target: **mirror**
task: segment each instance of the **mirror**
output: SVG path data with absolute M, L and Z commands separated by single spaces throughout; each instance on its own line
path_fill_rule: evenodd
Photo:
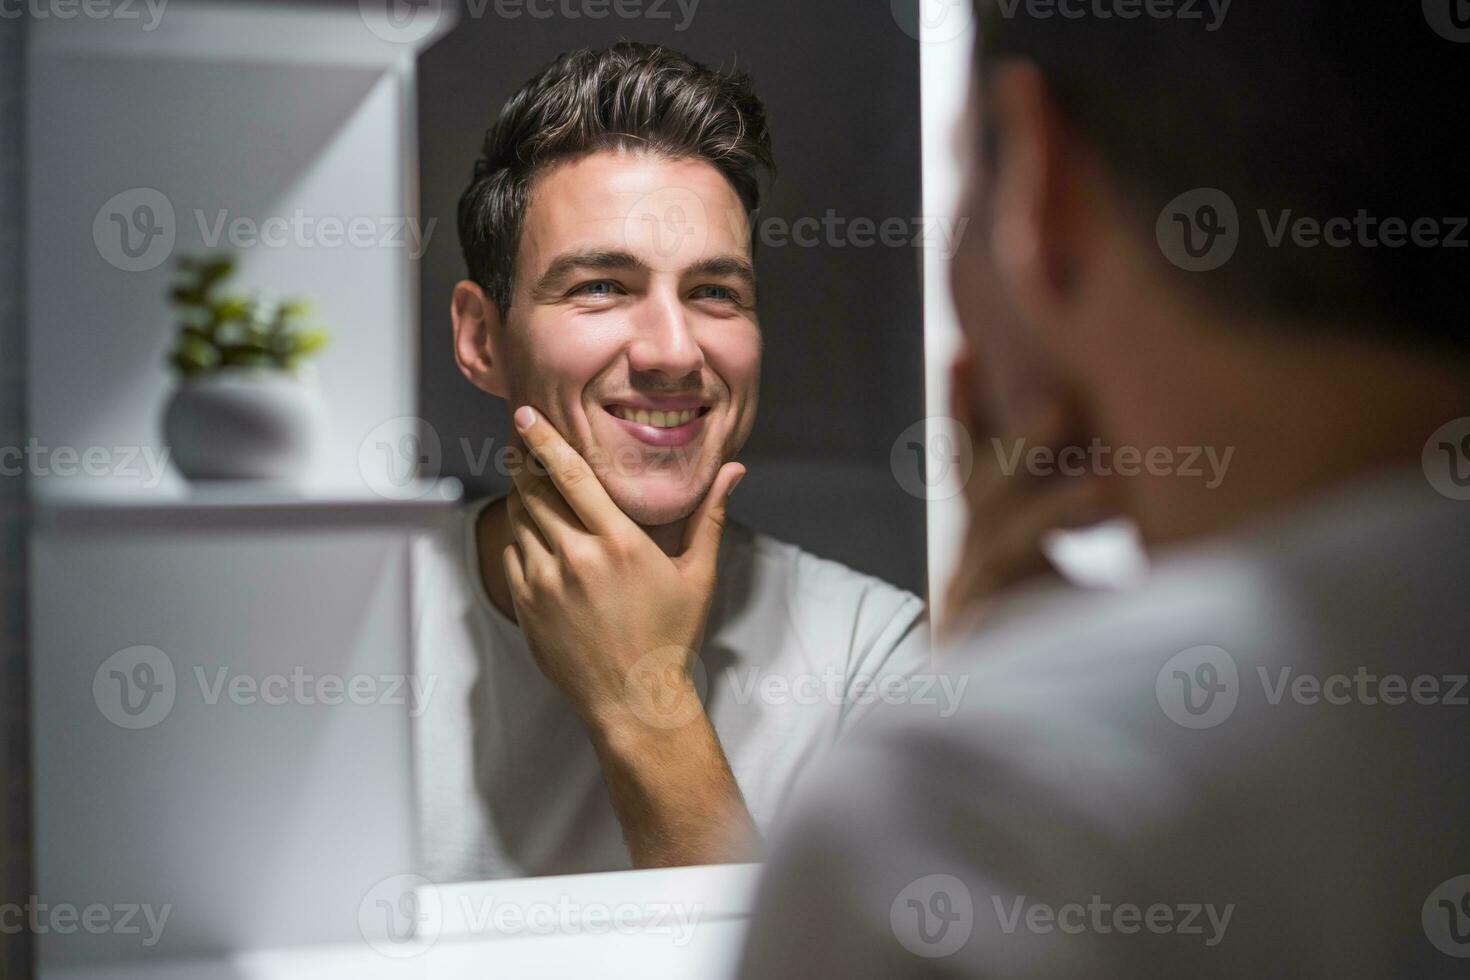
M 422 219 L 438 222 L 421 263 L 420 419 L 440 472 L 463 481 L 465 503 L 446 527 L 413 546 L 416 668 L 435 692 L 414 724 L 421 871 L 436 883 L 759 859 L 761 836 L 816 757 L 852 731 L 872 704 L 914 696 L 928 656 L 925 595 L 924 346 L 921 276 L 924 247 L 944 250 L 955 235 L 949 219 L 923 216 L 920 187 L 919 42 L 881 3 L 831 11 L 762 0 L 736 5 L 615 4 L 605 19 L 541 16 L 526 7 L 467 9 L 454 29 L 419 57 L 417 97 Z M 686 63 L 747 73 L 764 110 L 777 177 L 761 176 L 759 208 L 751 215 L 733 177 L 706 158 L 603 150 L 579 155 L 546 137 L 558 115 L 527 113 L 526 129 L 568 159 L 526 175 L 491 153 L 485 167 L 503 183 L 531 188 L 527 207 L 491 179 L 470 190 L 486 132 L 512 95 L 565 51 L 606 48 L 623 37 L 668 51 L 628 50 L 612 65 L 589 58 L 565 67 L 567 78 L 642 78 L 669 107 L 678 88 L 703 98 L 683 127 L 740 129 L 760 117 L 730 102 L 730 84 Z M 508 403 L 530 404 L 598 479 L 581 502 L 569 502 L 544 469 L 525 475 Z M 716 557 L 704 570 L 682 537 L 732 458 L 745 468 Z M 592 546 L 632 526 L 645 548 L 615 564 Z M 455 231 L 460 198 L 470 191 L 473 240 L 491 243 L 467 260 Z M 506 255 L 497 206 L 520 221 L 510 276 L 484 257 Z M 692 642 L 686 605 L 712 574 L 703 636 Z M 676 140 L 668 106 L 639 138 Z

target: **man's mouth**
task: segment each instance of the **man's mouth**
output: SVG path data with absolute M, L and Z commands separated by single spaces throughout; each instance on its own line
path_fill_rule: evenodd
M 693 440 L 702 429 L 704 416 L 709 412 L 710 406 L 691 401 L 665 404 L 658 407 L 642 404 L 628 404 L 618 403 L 603 405 L 604 409 L 633 437 L 646 444 L 663 447 L 684 445 Z

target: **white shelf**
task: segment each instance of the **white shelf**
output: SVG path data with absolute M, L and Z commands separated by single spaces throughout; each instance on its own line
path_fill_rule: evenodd
M 388 499 L 366 488 L 222 481 L 194 484 L 177 481 L 149 489 L 108 481 L 74 481 L 59 487 L 33 485 L 32 501 L 39 529 L 50 531 L 107 531 L 133 534 L 189 530 L 304 530 L 379 527 L 412 530 L 434 526 L 460 501 L 462 489 L 458 480 L 419 480 L 400 488 L 397 499 Z
M 48 18 L 32 24 L 32 47 L 39 53 L 50 55 L 95 55 L 155 60 L 160 58 L 239 63 L 282 63 L 323 66 L 384 67 L 416 54 L 447 32 L 459 16 L 456 3 L 432 0 L 403 20 L 388 18 L 389 0 L 366 0 L 348 5 L 296 4 L 250 4 L 215 0 L 172 0 L 155 15 L 142 1 L 131 8 L 137 16 Z

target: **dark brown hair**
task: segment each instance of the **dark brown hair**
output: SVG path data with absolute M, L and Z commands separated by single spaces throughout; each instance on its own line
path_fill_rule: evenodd
M 602 50 L 582 49 L 563 54 L 512 95 L 487 133 L 470 183 L 458 202 L 459 237 L 469 274 L 505 316 L 513 294 L 514 262 L 531 188 L 536 176 L 550 165 L 602 150 L 638 149 L 673 158 L 706 159 L 726 177 L 750 215 L 759 206 L 761 174 L 775 171 L 764 108 L 746 74 L 714 71 L 672 50 L 626 41 Z
M 1358 330 L 1410 344 L 1470 351 L 1470 201 L 1463 96 L 1470 86 L 1470 46 L 1441 37 L 1430 14 L 1457 1 L 1347 3 L 1337 0 L 1237 0 L 1217 24 L 1206 3 L 1192 4 L 1196 16 L 1155 17 L 1134 7 L 1134 16 L 1030 16 L 1027 0 L 973 0 L 978 26 L 975 65 L 981 80 L 998 63 L 1013 59 L 1032 63 L 1041 72 L 1060 111 L 1099 151 L 1144 235 L 1151 237 L 1162 208 L 1175 196 L 1199 187 L 1220 188 L 1239 206 L 1240 248 L 1222 269 L 1186 274 L 1160 264 L 1169 275 L 1185 276 L 1209 302 L 1276 321 L 1295 320 L 1331 331 Z M 1261 225 L 1287 213 L 1320 221 L 1366 216 L 1440 222 L 1446 237 L 1441 247 L 1353 245 L 1349 247 L 1274 247 Z M 981 135 L 989 159 L 1001 134 L 990 130 Z

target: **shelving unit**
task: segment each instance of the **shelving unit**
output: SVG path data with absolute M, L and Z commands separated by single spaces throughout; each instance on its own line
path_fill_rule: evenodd
M 79 976 L 131 968 L 143 976 L 188 956 L 230 962 L 264 948 L 363 943 L 359 904 L 377 882 L 411 869 L 410 703 L 250 700 L 216 681 L 284 677 L 400 679 L 410 675 L 409 537 L 446 516 L 460 495 L 457 483 L 388 481 L 393 454 L 372 452 L 374 433 L 411 429 L 416 408 L 417 277 L 412 236 L 391 231 L 422 226 L 417 213 L 413 78 L 416 53 L 452 26 L 451 4 L 409 27 L 377 18 L 368 4 L 313 6 L 170 0 L 158 20 L 84 17 L 34 19 L 27 64 L 29 417 L 39 446 L 105 449 L 109 461 L 161 442 L 159 420 L 172 383 L 164 362 L 172 317 L 165 300 L 175 257 L 231 244 L 231 221 L 312 218 L 317 237 L 234 243 L 240 288 L 312 296 L 333 340 L 315 363 L 331 424 L 320 467 L 303 486 L 187 485 L 171 474 L 161 483 L 119 470 L 102 476 L 32 476 L 31 594 L 35 865 L 39 900 L 51 904 L 169 907 L 160 942 L 144 947 L 138 934 L 51 931 L 38 937 L 40 977 Z M 129 677 L 167 690 L 168 710 L 117 713 Z M 320 222 L 360 220 L 383 232 L 366 244 L 331 243 Z M 108 667 L 137 647 L 155 650 L 146 676 Z

